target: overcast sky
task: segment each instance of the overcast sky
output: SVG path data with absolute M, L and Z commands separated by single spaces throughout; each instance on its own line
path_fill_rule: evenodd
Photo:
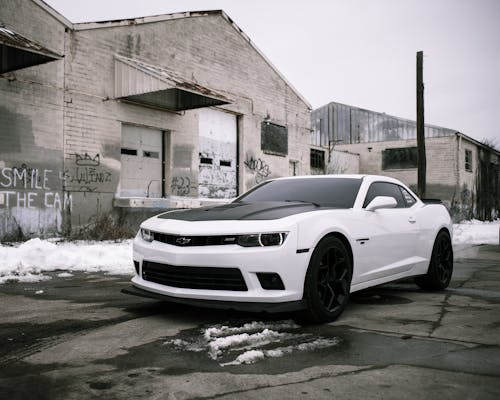
M 479 140 L 488 139 L 500 147 L 500 0 L 226 0 L 44 0 L 72 22 L 82 22 L 137 17 L 183 11 L 223 9 L 291 83 L 315 108 L 334 101 L 410 119 L 416 119 L 415 90 L 415 77 L 416 51 L 424 51 L 425 121 L 429 123 L 457 130 Z

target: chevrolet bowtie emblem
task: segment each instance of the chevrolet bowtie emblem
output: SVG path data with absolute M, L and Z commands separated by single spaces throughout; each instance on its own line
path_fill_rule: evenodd
M 176 239 L 176 243 L 180 245 L 185 245 L 191 242 L 191 238 L 181 237 Z

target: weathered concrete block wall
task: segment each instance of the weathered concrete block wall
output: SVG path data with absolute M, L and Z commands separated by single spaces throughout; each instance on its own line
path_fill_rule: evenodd
M 426 197 L 431 198 L 438 198 L 446 201 L 450 206 L 456 195 L 456 191 L 458 180 L 457 140 L 456 136 L 447 136 L 449 137 L 426 138 L 427 180 L 427 190 Z M 354 144 L 348 145 L 337 145 L 336 150 L 346 150 L 360 154 L 360 173 L 383 175 L 390 176 L 400 180 L 416 191 L 417 183 L 417 168 L 405 169 L 382 169 L 382 151 L 387 149 L 398 148 L 417 147 L 415 138 L 410 140 L 403 140 Z
M 53 234 L 62 230 L 63 209 L 71 207 L 71 200 L 63 195 L 60 174 L 63 169 L 62 161 L 63 147 L 63 98 L 64 60 L 58 60 L 41 65 L 27 68 L 0 75 L 0 239 L 18 235 Z M 64 53 L 64 25 L 52 15 L 30 0 L 2 1 L 0 9 L 0 22 L 22 35 L 59 54 Z
M 249 188 L 264 178 L 289 175 L 289 160 L 298 161 L 302 167 L 301 173 L 309 173 L 309 112 L 307 106 L 285 82 L 222 15 L 213 15 L 183 18 L 144 24 L 85 29 L 85 24 L 78 25 L 76 30 L 67 34 L 66 57 L 65 132 L 65 166 L 66 188 L 72 193 L 73 203 L 72 224 L 82 224 L 96 212 L 110 210 L 120 179 L 120 158 L 121 124 L 128 123 L 151 127 L 169 132 L 167 154 L 167 183 L 188 178 L 192 188 L 186 195 L 197 198 L 199 162 L 198 152 L 198 111 L 194 110 L 178 114 L 127 104 L 114 100 L 114 58 L 115 54 L 136 59 L 174 71 L 200 84 L 226 94 L 234 103 L 219 108 L 238 114 L 240 192 Z M 261 123 L 265 119 L 288 127 L 288 155 L 284 157 L 266 154 L 261 151 Z M 95 165 L 95 174 L 101 181 L 89 181 L 88 165 L 84 169 L 76 162 L 82 158 L 99 159 L 99 165 Z M 167 184 L 167 194 L 177 194 L 171 190 Z
M 165 170 L 167 195 L 197 198 L 200 166 L 199 145 L 199 110 L 176 113 L 129 104 L 116 100 L 114 90 L 115 56 L 120 55 L 166 68 L 193 81 L 222 93 L 232 100 L 231 104 L 218 108 L 237 116 L 238 136 L 238 189 L 240 193 L 266 178 L 289 175 L 291 162 L 298 167 L 298 173 L 309 174 L 309 137 L 310 119 L 308 105 L 269 64 L 230 20 L 222 13 L 211 12 L 206 15 L 174 15 L 161 21 L 142 23 L 74 25 L 37 0 L 9 0 L 1 3 L 0 22 L 65 57 L 61 60 L 0 76 L 0 238 L 17 230 L 29 235 L 48 235 L 91 224 L 100 213 L 107 213 L 113 209 L 113 202 L 120 190 L 122 125 L 129 124 L 165 131 Z M 263 152 L 261 148 L 261 125 L 265 120 L 288 128 L 288 151 L 284 157 Z M 190 183 L 179 191 L 178 182 Z
M 327 174 L 358 174 L 360 171 L 360 155 L 346 151 L 342 151 L 333 149 L 330 154 L 330 159 L 327 165 Z

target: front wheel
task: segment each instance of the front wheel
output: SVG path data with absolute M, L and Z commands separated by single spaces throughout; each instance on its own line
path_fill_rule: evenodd
M 451 240 L 449 234 L 444 231 L 440 231 L 437 236 L 433 248 L 430 262 L 427 274 L 415 278 L 415 282 L 420 288 L 430 290 L 443 290 L 448 286 L 451 280 L 453 269 L 453 252 Z
M 320 323 L 333 321 L 342 313 L 348 302 L 352 275 L 352 264 L 350 255 L 342 241 L 335 237 L 331 236 L 322 239 L 316 247 L 311 258 L 306 275 L 304 287 L 304 299 L 306 300 L 307 308 L 303 315 L 305 322 Z

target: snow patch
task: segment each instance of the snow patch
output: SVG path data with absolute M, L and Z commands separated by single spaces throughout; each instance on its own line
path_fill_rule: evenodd
M 329 339 L 320 337 L 315 339 L 311 333 L 296 332 L 301 327 L 290 320 L 285 321 L 269 322 L 256 321 L 237 326 L 222 325 L 208 328 L 201 331 L 201 335 L 196 337 L 193 341 L 178 339 L 167 340 L 163 345 L 169 345 L 181 351 L 206 352 L 211 359 L 218 361 L 221 366 L 227 366 L 245 364 L 252 364 L 267 358 L 281 357 L 296 351 L 312 351 L 316 349 L 336 346 L 339 342 L 338 338 Z
M 459 224 L 453 224 L 453 245 L 462 244 L 500 244 L 499 240 L 500 220 L 490 222 L 486 221 L 471 220 L 469 221 L 465 221 Z
M 11 281 L 28 282 L 36 282 L 51 279 L 43 273 L 61 270 L 66 271 L 66 277 L 71 276 L 70 272 L 78 271 L 89 272 L 103 272 L 111 274 L 122 274 L 131 275 L 134 271 L 132 259 L 132 240 L 128 240 L 117 243 L 108 241 L 98 242 L 89 242 L 85 241 L 56 243 L 36 238 L 14 246 L 0 245 L 0 284 Z
M 310 342 L 300 343 L 296 345 L 292 345 L 269 350 L 251 350 L 241 354 L 233 361 L 220 364 L 224 366 L 246 364 L 252 364 L 265 358 L 274 358 L 281 357 L 287 354 L 289 354 L 295 351 L 312 351 L 338 345 L 340 341 L 338 338 L 329 339 L 323 338 L 319 338 Z

